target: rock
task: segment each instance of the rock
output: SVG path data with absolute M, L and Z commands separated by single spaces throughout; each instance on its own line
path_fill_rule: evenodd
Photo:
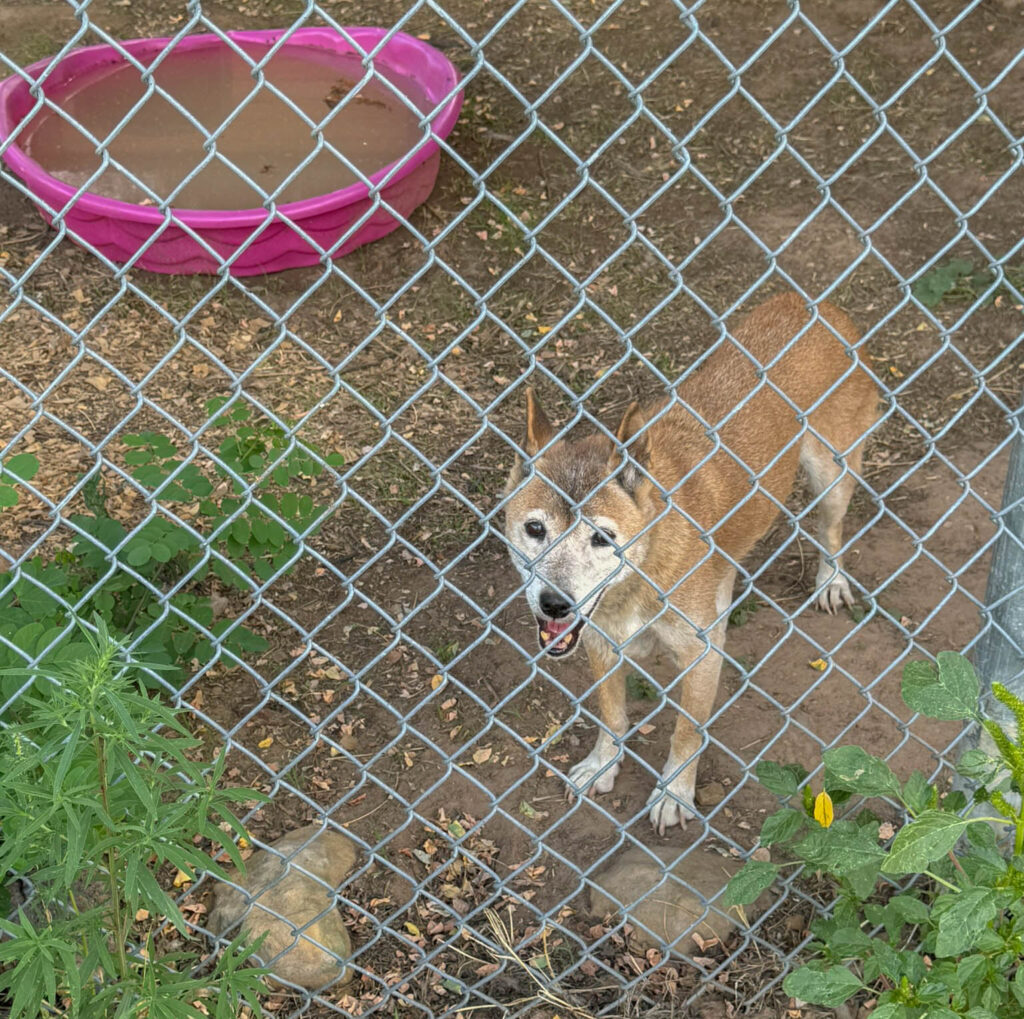
M 716 781 L 707 784 L 703 786 L 696 791 L 696 800 L 698 805 L 702 807 L 709 807 L 717 805 L 724 799 L 726 792 L 725 788 L 723 784 Z
M 730 878 L 739 870 L 742 862 L 697 849 L 690 852 L 662 879 L 663 867 L 643 850 L 635 848 L 625 852 L 595 877 L 590 899 L 592 913 L 602 916 L 624 912 L 636 929 L 633 936 L 644 947 L 674 948 L 679 953 L 688 953 L 695 947 L 689 935 L 694 932 L 703 939 L 718 938 L 722 941 L 741 921 L 737 910 L 725 910 L 719 897 L 716 904 L 708 905 L 708 900 L 718 897 Z M 772 901 L 767 891 L 755 904 L 743 908 L 748 922 Z M 651 851 L 669 867 L 678 856 L 680 851 L 666 847 L 660 847 Z
M 257 850 L 247 861 L 244 879 L 232 867 L 227 876 L 249 894 L 222 882 L 217 884 L 208 917 L 208 929 L 217 936 L 235 937 L 239 922 L 252 940 L 267 932 L 258 956 L 280 981 L 313 990 L 350 980 L 351 974 L 339 960 L 347 960 L 351 953 L 350 938 L 335 904 L 334 891 L 355 865 L 358 856 L 355 844 L 345 835 L 310 825 L 288 833 L 265 850 Z

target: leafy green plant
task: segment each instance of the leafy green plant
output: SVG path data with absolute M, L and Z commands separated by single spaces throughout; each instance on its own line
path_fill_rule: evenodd
M 96 637 L 83 630 L 89 654 L 43 675 L 52 688 L 46 697 L 26 695 L 28 709 L 20 723 L 4 730 L 0 739 L 0 829 L 0 873 L 27 877 L 34 892 L 15 918 L 0 919 L 0 989 L 8 993 L 11 1019 L 48 1015 L 87 1019 L 135 1016 L 163 1019 L 209 1016 L 236 1017 L 243 1000 L 257 1013 L 262 970 L 243 967 L 254 951 L 234 941 L 206 975 L 197 975 L 195 951 L 160 955 L 157 929 L 168 921 L 185 937 L 188 933 L 181 911 L 157 878 L 167 864 L 194 880 L 201 870 L 224 876 L 221 866 L 195 844 L 201 837 L 222 848 L 239 868 L 244 865 L 228 833 L 245 834 L 231 807 L 234 802 L 266 800 L 254 790 L 217 788 L 224 770 L 224 751 L 209 768 L 193 759 L 199 747 L 171 709 L 147 694 L 123 654 L 123 642 L 113 639 L 100 619 Z M 138 917 L 152 916 L 148 932 L 136 926 Z
M 443 666 L 452 662 L 459 652 L 461 645 L 457 640 L 441 641 L 433 650 L 438 662 Z
M 646 677 L 635 671 L 630 671 L 626 677 L 627 698 L 634 700 L 650 700 L 655 701 L 660 699 L 661 693 L 654 683 Z
M 15 648 L 33 657 L 50 648 L 51 660 L 68 660 L 83 651 L 68 625 L 74 614 L 84 619 L 98 612 L 113 628 L 137 638 L 136 651 L 173 668 L 167 677 L 173 681 L 184 677 L 181 663 L 210 661 L 214 649 L 204 630 L 223 639 L 223 646 L 233 654 L 260 653 L 268 646 L 263 638 L 233 619 L 216 619 L 208 583 L 211 572 L 226 586 L 247 592 L 295 563 L 300 545 L 287 528 L 299 534 L 314 533 L 329 509 L 301 489 L 324 472 L 320 457 L 310 445 L 290 441 L 285 431 L 274 423 L 254 421 L 249 406 L 226 407 L 222 399 L 208 403 L 212 431 L 224 433 L 208 471 L 186 457 L 171 439 L 154 431 L 124 436 L 125 460 L 135 480 L 153 492 L 154 503 L 168 508 L 168 515 L 156 514 L 130 532 L 108 509 L 106 494 L 97 476 L 83 488 L 87 511 L 69 518 L 78 535 L 70 549 L 36 557 L 21 566 L 20 577 L 5 588 L 0 578 L 0 633 L 13 647 L 0 646 L 0 669 L 25 663 Z M 4 469 L 13 477 L 30 477 L 30 465 L 11 466 L 17 456 Z M 9 697 L 14 685 L 0 680 L 0 696 Z M 339 466 L 342 458 L 330 454 L 322 460 Z M 206 560 L 207 548 L 218 554 Z M 4 478 L 0 473 L 0 507 Z
M 1024 702 L 996 683 L 992 692 L 1014 715 L 1019 735 L 1013 737 L 979 711 L 979 681 L 970 664 L 960 655 L 942 652 L 935 663 L 911 662 L 904 669 L 902 691 L 907 706 L 928 717 L 948 721 L 969 719 L 978 722 L 990 736 L 999 756 L 969 749 L 957 764 L 960 774 L 980 784 L 973 802 L 991 806 L 990 816 L 962 815 L 969 802 L 960 791 L 944 795 L 918 771 L 902 783 L 884 761 L 855 746 L 840 747 L 824 753 L 824 790 L 816 798 L 805 785 L 798 808 L 789 804 L 763 822 L 761 845 L 784 847 L 801 863 L 835 878 L 839 895 L 832 914 L 811 924 L 819 957 L 790 973 L 783 982 L 787 994 L 833 1008 L 863 990 L 876 1000 L 872 1019 L 1017 1019 L 1024 1009 L 1024 908 L 1024 807 L 1008 793 L 1024 789 Z M 724 900 L 729 906 L 752 902 L 788 864 L 750 860 L 729 883 Z M 853 794 L 899 801 L 909 820 L 897 831 L 865 809 L 850 819 L 833 821 L 832 804 Z M 764 786 L 791 801 L 807 775 L 801 768 L 764 762 L 756 773 Z M 1012 830 L 1012 847 L 1002 853 L 993 824 Z
M 298 533 L 313 533 L 329 508 L 315 502 L 311 494 L 295 491 L 297 485 L 319 477 L 323 472 L 321 460 L 335 467 L 345 464 L 340 454 L 321 455 L 311 445 L 296 441 L 290 450 L 288 434 L 270 421 L 254 421 L 251 408 L 244 404 L 226 407 L 223 398 L 208 402 L 206 409 L 213 418 L 210 429 L 227 428 L 227 434 L 219 444 L 213 471 L 223 484 L 216 489 L 194 462 L 186 462 L 174 442 L 154 431 L 125 437 L 126 462 L 133 467 L 131 477 L 155 491 L 161 503 L 198 503 L 198 515 L 194 525 L 224 557 L 213 560 L 211 569 L 225 584 L 246 591 L 286 568 L 298 553 L 298 545 L 287 528 Z M 133 537 L 131 545 L 141 564 L 167 555 L 161 533 Z
M 755 596 L 750 596 L 742 601 L 730 611 L 728 619 L 728 625 L 737 627 L 745 624 L 758 610 L 762 605 Z
M 31 454 L 18 454 L 0 464 L 0 509 L 13 506 L 18 504 L 19 498 L 17 486 L 18 482 L 31 480 L 38 473 L 39 465 L 37 458 Z
M 982 294 L 986 294 L 985 303 L 990 303 L 998 296 L 997 292 L 987 293 L 996 279 L 996 275 L 992 269 L 985 267 L 978 268 L 972 260 L 964 258 L 953 258 L 935 267 L 918 279 L 912 287 L 913 295 L 928 308 L 934 308 L 944 301 L 970 302 L 978 299 Z M 1007 267 L 1002 270 L 1009 282 L 1019 290 L 1024 283 L 1024 267 Z

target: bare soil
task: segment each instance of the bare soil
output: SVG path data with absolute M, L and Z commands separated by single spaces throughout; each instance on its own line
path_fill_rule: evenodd
M 344 890 L 362 978 L 346 998 L 325 996 L 302 1014 L 423 1014 L 471 1005 L 537 1015 L 779 1016 L 791 1004 L 781 990 L 782 956 L 806 939 L 808 898 L 778 901 L 758 930 L 727 945 L 685 946 L 687 960 L 635 952 L 625 926 L 588 915 L 584 884 L 628 842 L 675 845 L 684 852 L 745 853 L 774 804 L 747 771 L 762 757 L 817 768 L 823 748 L 850 741 L 887 756 L 897 772 L 939 775 L 955 755 L 956 728 L 911 717 L 898 695 L 902 663 L 923 653 L 969 648 L 976 634 L 1006 463 L 1007 417 L 1021 394 L 1020 309 L 1006 290 L 994 302 L 946 301 L 930 314 L 910 300 L 903 284 L 931 262 L 969 256 L 979 266 L 1017 255 L 1022 177 L 1006 139 L 1024 134 L 1024 7 L 1012 3 L 927 0 L 917 5 L 943 32 L 939 59 L 931 26 L 906 3 L 893 6 L 868 30 L 882 0 L 810 0 L 796 13 L 783 1 L 708 0 L 695 14 L 703 37 L 684 49 L 694 27 L 676 5 L 656 0 L 532 2 L 449 0 L 446 15 L 420 8 L 401 25 L 445 50 L 467 76 L 466 104 L 432 198 L 410 221 L 433 255 L 405 228 L 336 264 L 245 281 L 113 274 L 97 259 L 50 232 L 8 176 L 0 186 L 0 261 L 8 284 L 0 298 L 0 434 L 41 459 L 40 493 L 0 517 L 4 556 L 69 543 L 63 520 L 80 504 L 75 482 L 98 454 L 122 466 L 121 433 L 202 426 L 205 401 L 240 387 L 255 404 L 303 424 L 302 437 L 347 457 L 336 509 L 295 572 L 266 589 L 250 622 L 272 645 L 244 669 L 210 668 L 181 692 L 210 743 L 232 739 L 232 779 L 273 790 L 274 802 L 250 819 L 253 833 L 266 841 L 324 814 L 366 843 L 367 861 Z M 567 802 L 563 774 L 590 748 L 596 729 L 585 662 L 537 663 L 535 631 L 500 540 L 497 507 L 523 421 L 522 383 L 529 377 L 553 414 L 615 420 L 630 400 L 671 383 L 756 300 L 791 285 L 841 304 L 860 325 L 885 406 L 848 519 L 849 567 L 862 603 L 858 613 L 829 617 L 808 607 L 815 555 L 797 527 L 781 521 L 753 558 L 728 636 L 727 665 L 700 775 L 705 817 L 658 840 L 643 807 L 664 757 L 675 711 L 654 688 L 638 685 L 630 714 L 637 727 L 614 792 L 595 801 Z M 63 4 L 8 0 L 0 11 L 0 53 L 23 65 L 106 31 L 117 37 L 171 34 L 186 25 L 185 5 L 95 0 L 85 28 Z M 226 29 L 322 23 L 297 0 L 203 3 L 208 22 Z M 404 0 L 323 0 L 318 7 L 342 24 L 397 23 Z M 495 939 L 484 906 L 513 922 L 517 956 L 495 958 L 476 939 Z M 125 495 L 122 516 L 141 520 L 142 507 Z M 299 1000 L 276 998 L 267 1006 L 287 1015 Z M 983 113 L 967 76 L 986 89 Z M 737 89 L 722 58 L 743 69 Z M 639 116 L 629 89 L 644 84 Z

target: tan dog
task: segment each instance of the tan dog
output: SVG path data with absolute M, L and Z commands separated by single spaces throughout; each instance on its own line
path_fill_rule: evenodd
M 822 322 L 812 323 L 804 302 L 788 293 L 760 305 L 707 360 L 676 389 L 676 398 L 628 408 L 616 433 L 619 446 L 602 434 L 576 441 L 560 440 L 529 389 L 525 451 L 534 460 L 531 474 L 518 462 L 507 484 L 506 533 L 544 649 L 551 658 L 571 654 L 582 635 L 597 687 L 602 728 L 593 751 L 569 772 L 569 781 L 580 792 L 605 793 L 613 788 L 628 727 L 625 682 L 630 660 L 646 655 L 657 640 L 673 657 L 682 706 L 661 780 L 649 799 L 650 817 L 658 831 L 692 817 L 697 761 L 716 694 L 722 661 L 721 655 L 738 564 L 768 529 L 792 488 L 798 464 L 803 465 L 818 503 L 821 556 L 816 578 L 817 605 L 830 612 L 853 601 L 848 581 L 841 572 L 842 522 L 862 460 L 862 439 L 877 418 L 878 388 L 852 350 L 859 336 L 848 316 L 827 302 L 817 306 Z

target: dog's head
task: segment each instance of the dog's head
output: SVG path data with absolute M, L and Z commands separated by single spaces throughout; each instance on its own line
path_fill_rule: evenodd
M 506 487 L 505 531 L 512 560 L 524 580 L 526 597 L 537 622 L 539 645 L 554 657 L 566 656 L 576 649 L 584 626 L 597 607 L 603 594 L 642 566 L 647 553 L 645 526 L 655 514 L 655 488 L 641 469 L 650 460 L 647 434 L 634 435 L 645 421 L 636 403 L 628 409 L 617 431 L 617 444 L 601 434 L 578 440 L 559 439 L 531 390 L 527 390 L 525 453 L 534 459 L 531 472 L 518 459 Z

